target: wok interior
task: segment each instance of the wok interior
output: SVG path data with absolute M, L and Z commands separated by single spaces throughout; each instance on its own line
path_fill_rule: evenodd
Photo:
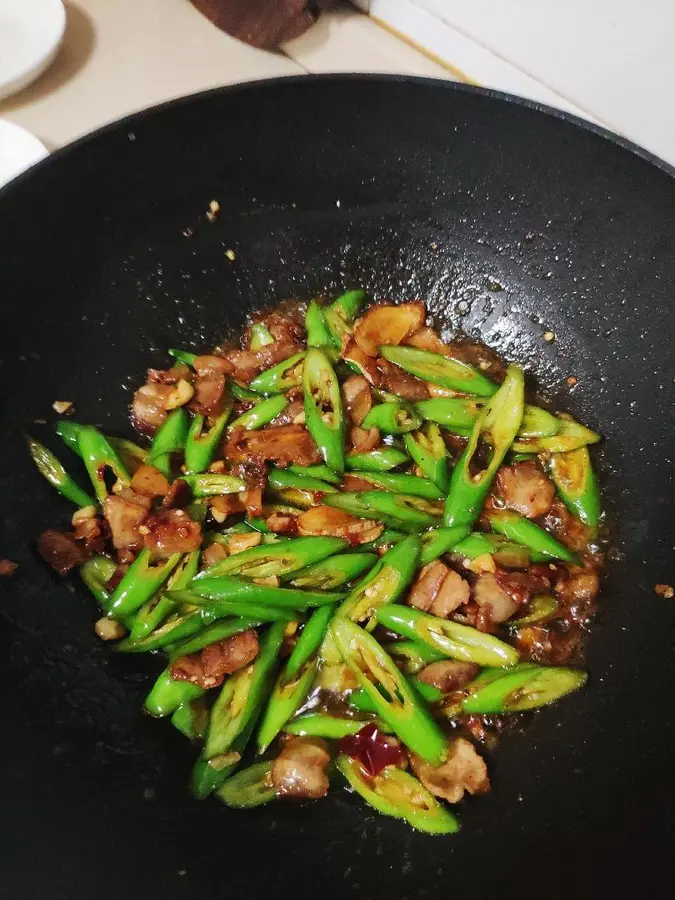
M 598 896 L 597 888 L 619 856 L 650 859 L 650 878 L 665 870 L 666 798 L 672 789 L 674 607 L 654 597 L 653 585 L 672 578 L 672 373 L 675 360 L 670 309 L 675 260 L 669 241 L 675 197 L 671 176 L 608 139 L 527 107 L 452 85 L 400 80 L 334 78 L 216 92 L 132 119 L 56 156 L 0 195 L 3 408 L 0 441 L 0 490 L 3 500 L 0 554 L 20 563 L 18 573 L 1 584 L 8 739 L 1 752 L 8 778 L 4 815 L 11 826 L 3 868 L 7 896 L 91 897 L 140 896 L 150 889 L 169 897 L 208 895 L 219 886 L 241 896 L 263 897 L 283 882 L 330 897 L 369 897 L 383 889 L 393 897 L 433 896 L 448 879 L 469 898 L 495 887 L 524 897 L 544 877 L 551 897 L 569 893 L 570 878 L 580 881 L 576 896 Z M 46 492 L 22 447 L 22 428 L 41 436 L 54 399 L 74 400 L 79 418 L 127 434 L 127 405 L 148 364 L 164 365 L 168 346 L 205 347 L 240 327 L 249 312 L 289 296 L 307 297 L 359 285 L 383 299 L 425 298 L 436 323 L 451 333 L 459 327 L 526 367 L 553 400 L 605 434 L 604 477 L 617 548 L 588 656 L 590 689 L 504 739 L 492 763 L 499 773 L 492 796 L 463 810 L 464 832 L 451 842 L 430 839 L 358 812 L 345 795 L 317 810 L 264 809 L 236 819 L 212 803 L 193 803 L 184 788 L 191 750 L 140 714 L 153 663 L 117 658 L 95 642 L 93 606 L 84 589 L 59 582 L 34 558 L 29 544 L 41 530 L 68 517 L 66 503 Z M 527 846 L 528 882 L 515 884 L 507 874 Z M 221 205 L 215 223 L 205 215 L 213 198 Z M 570 374 L 579 380 L 572 393 L 564 382 Z

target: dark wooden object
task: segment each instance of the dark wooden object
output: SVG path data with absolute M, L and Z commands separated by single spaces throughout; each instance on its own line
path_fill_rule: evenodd
M 190 0 L 214 24 L 232 36 L 255 47 L 270 49 L 305 32 L 318 18 L 319 12 L 316 0 Z

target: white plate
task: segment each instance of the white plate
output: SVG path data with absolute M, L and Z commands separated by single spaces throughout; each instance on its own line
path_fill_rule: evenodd
M 0 119 L 0 187 L 40 160 L 48 155 L 48 151 L 40 141 L 34 135 L 17 125 L 6 120 Z
M 55 57 L 63 37 L 66 21 L 65 9 L 61 0 L 0 0 L 0 99 L 17 92 L 37 78 L 50 64 Z

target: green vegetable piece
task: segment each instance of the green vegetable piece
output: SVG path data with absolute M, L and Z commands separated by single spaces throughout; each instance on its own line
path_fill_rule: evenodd
M 331 304 L 323 310 L 325 321 L 330 332 L 335 345 L 339 350 L 344 344 L 345 340 L 352 332 L 350 325 L 355 319 L 367 298 L 366 292 L 359 289 L 346 291 Z
M 202 572 L 194 579 L 192 587 L 204 579 L 210 579 L 223 575 L 238 575 L 253 578 L 264 578 L 275 575 L 280 577 L 297 572 L 316 562 L 323 560 L 345 549 L 349 545 L 345 539 L 330 537 L 303 537 L 271 544 L 262 544 L 227 557 Z
M 252 324 L 250 330 L 250 350 L 255 351 L 274 342 L 274 337 L 270 331 L 264 323 L 259 321 Z
M 515 512 L 508 510 L 495 510 L 490 512 L 486 516 L 493 530 L 510 540 L 540 554 L 546 555 L 550 559 L 557 559 L 578 565 L 578 556 L 558 541 L 548 532 L 529 519 Z
M 549 473 L 563 502 L 571 512 L 592 529 L 598 526 L 601 516 L 601 501 L 599 489 L 587 445 L 568 452 L 552 454 L 549 465 Z
M 447 657 L 484 666 L 501 667 L 513 665 L 518 662 L 519 654 L 514 648 L 494 636 L 480 632 L 474 628 L 436 617 L 413 608 L 396 605 L 382 607 L 377 611 L 376 618 L 379 623 L 405 637 L 428 644 L 442 652 Z
M 305 475 L 300 475 L 286 469 L 273 468 L 268 475 L 268 483 L 269 487 L 277 491 L 292 488 L 305 491 L 327 493 L 333 493 L 337 492 L 337 488 L 333 485 L 319 479 Z
M 445 696 L 443 691 L 434 685 L 429 684 L 413 677 L 409 679 L 413 687 L 422 697 L 427 703 L 435 703 L 441 700 Z
M 373 406 L 363 420 L 361 428 L 368 429 L 375 427 L 388 434 L 400 435 L 414 430 L 420 427 L 422 420 L 415 410 L 414 406 L 403 401 L 383 403 Z
M 198 699 L 181 704 L 173 713 L 170 721 L 173 727 L 179 731 L 190 740 L 194 741 L 203 739 L 208 729 L 209 711 L 203 699 Z
M 497 391 L 497 385 L 478 371 L 465 363 L 439 354 L 406 346 L 392 346 L 387 345 L 380 347 L 381 355 L 404 370 L 427 382 L 465 393 L 486 397 L 492 396 Z
M 255 392 L 235 381 L 231 381 L 229 384 L 229 388 L 232 398 L 246 402 L 259 403 L 264 399 L 264 395 Z
M 344 737 L 358 733 L 367 724 L 374 721 L 380 727 L 379 723 L 372 719 L 367 720 L 341 717 L 324 713 L 309 712 L 299 716 L 286 723 L 281 730 L 285 733 L 299 736 L 318 737 L 330 740 L 339 740 Z
M 400 465 L 409 461 L 407 454 L 393 447 L 384 447 L 377 450 L 364 453 L 353 453 L 348 455 L 345 460 L 346 469 L 349 471 L 357 470 L 375 472 L 386 472 Z
M 556 435 L 560 429 L 560 421 L 558 418 L 542 408 L 526 404 L 524 411 L 523 419 L 517 437 L 526 439 L 530 438 L 549 437 Z
M 419 537 L 410 535 L 385 553 L 371 570 L 348 595 L 338 611 L 338 615 L 350 617 L 353 621 L 361 623 L 367 622 L 370 629 L 375 626 L 374 617 L 378 609 L 387 604 L 394 603 L 400 598 L 413 581 L 418 567 L 421 545 Z
M 166 478 L 171 479 L 172 454 L 184 451 L 189 429 L 189 417 L 187 411 L 182 407 L 171 411 L 156 433 L 144 462 L 157 468 Z
M 108 439 L 111 445 L 119 455 L 128 472 L 134 472 L 140 465 L 146 461 L 147 451 L 134 442 L 128 439 L 111 436 Z
M 480 532 L 472 532 L 454 546 L 452 551 L 455 555 L 471 560 L 486 554 L 494 556 L 495 560 L 506 566 L 511 565 L 516 568 L 526 568 L 531 561 L 536 562 L 549 561 L 550 557 L 543 554 L 536 554 L 524 547 L 509 541 L 499 535 Z
M 270 802 L 276 798 L 276 791 L 272 784 L 272 773 L 273 761 L 263 761 L 251 765 L 227 779 L 223 785 L 216 790 L 216 795 L 226 806 L 237 809 L 253 808 Z
M 305 318 L 305 325 L 307 336 L 307 346 L 321 349 L 332 358 L 337 359 L 339 349 L 336 345 L 326 322 L 323 309 L 316 301 L 312 300 L 308 305 Z
M 215 611 L 233 608 L 233 603 L 244 604 L 243 609 L 250 608 L 250 604 L 258 604 L 265 608 L 269 606 L 279 609 L 301 610 L 317 606 L 321 606 L 342 600 L 346 596 L 342 593 L 305 591 L 291 588 L 280 588 L 263 585 L 241 578 L 226 576 L 218 576 L 197 579 L 193 579 L 190 589 L 193 604 L 201 606 L 205 606 Z M 235 615 L 243 613 L 231 612 Z
M 569 417 L 558 416 L 560 425 L 558 432 L 554 436 L 518 439 L 513 445 L 512 449 L 513 453 L 525 453 L 529 454 L 538 453 L 565 453 L 587 445 L 597 443 L 602 437 Z
M 246 482 L 239 478 L 223 474 L 202 473 L 198 474 L 191 474 L 182 476 L 182 480 L 191 488 L 192 496 L 196 499 L 242 492 L 247 490 Z
M 306 696 L 315 678 L 317 667 L 317 652 L 334 611 L 331 605 L 317 609 L 306 624 L 284 668 L 278 677 L 262 719 L 257 739 L 257 753 L 263 753 L 269 746 L 285 724 L 291 719 Z
M 552 596 L 546 595 L 534 595 L 524 609 L 525 614 L 516 619 L 511 619 L 506 623 L 510 627 L 520 627 L 536 623 L 545 622 L 555 617 L 558 610 L 558 603 Z
M 524 373 L 518 366 L 509 365 L 503 383 L 486 404 L 475 423 L 469 442 L 453 470 L 444 515 L 444 524 L 449 527 L 456 525 L 471 526 L 479 515 L 497 472 L 517 433 L 522 421 L 524 405 Z M 473 466 L 480 437 L 489 441 L 493 448 L 492 457 L 489 464 L 479 472 L 473 475 Z
M 56 424 L 54 428 L 55 431 L 66 445 L 70 449 L 79 456 L 81 456 L 78 440 L 80 432 L 87 426 L 81 425 L 67 419 L 60 419 Z
M 402 669 L 406 675 L 414 675 L 426 666 L 434 662 L 441 661 L 447 658 L 444 653 L 427 644 L 412 640 L 401 640 L 391 643 L 387 648 L 389 653 L 396 660 L 400 661 Z
M 155 594 L 168 578 L 180 560 L 182 554 L 172 554 L 168 559 L 154 560 L 148 550 L 143 548 L 113 592 L 110 598 L 108 615 L 121 621 L 138 610 Z
M 79 486 L 66 471 L 54 454 L 46 447 L 35 439 L 27 437 L 28 448 L 32 459 L 41 475 L 63 496 L 80 508 L 96 505 L 96 501 Z
M 194 369 L 194 363 L 197 357 L 197 354 L 189 351 L 178 349 L 169 349 L 168 351 L 169 355 L 188 366 Z
M 339 615 L 334 618 L 330 628 L 333 639 L 341 656 L 373 703 L 379 717 L 385 721 L 406 746 L 432 764 L 439 764 L 446 754 L 447 748 L 446 740 L 423 703 L 389 656 L 372 636 L 349 619 Z
M 380 473 L 354 470 L 352 474 L 386 491 L 420 497 L 431 500 L 443 499 L 445 495 L 432 480 L 414 475 L 399 473 Z
M 278 654 L 284 634 L 285 622 L 276 622 L 270 626 L 260 641 L 260 651 L 255 661 L 250 665 L 240 669 L 226 680 L 212 708 L 208 732 L 202 755 L 204 759 L 210 759 L 225 753 L 231 746 L 233 742 L 263 705 L 271 691 Z
M 210 645 L 239 633 L 258 626 L 269 619 L 265 610 L 260 610 L 263 616 L 241 616 L 234 619 L 228 619 L 216 620 L 183 642 L 172 646 L 170 655 L 172 659 L 194 653 Z M 279 620 L 291 620 L 291 614 L 279 616 Z
M 124 487 L 130 485 L 131 479 L 120 457 L 101 432 L 93 426 L 80 426 L 78 434 L 78 448 L 91 481 L 98 500 L 102 502 L 107 498 L 109 491 L 105 480 L 108 473 L 114 477 L 116 483 Z
M 431 834 L 456 834 L 460 828 L 459 822 L 452 813 L 438 802 L 434 796 L 413 776 L 395 766 L 388 766 L 375 777 L 368 776 L 358 762 L 343 754 L 337 758 L 337 766 L 353 789 L 371 806 L 383 814 L 404 820 L 417 830 Z
M 206 760 L 200 756 L 196 761 L 191 775 L 190 788 L 192 795 L 197 799 L 204 799 L 217 789 L 237 770 L 256 723 L 255 713 L 249 720 L 240 733 L 234 740 L 230 749 L 227 753 Z
M 471 692 L 462 703 L 463 711 L 467 713 L 485 714 L 517 712 L 533 709 L 553 703 L 565 695 L 582 687 L 587 682 L 587 674 L 581 670 L 559 667 L 535 667 L 513 672 L 506 672 L 500 677 Z
M 429 530 L 422 535 L 422 547 L 419 565 L 424 566 L 438 558 L 442 555 L 451 551 L 456 552 L 456 546 L 468 535 L 469 526 L 460 525 L 447 528 L 442 527 Z
M 304 400 L 306 425 L 325 463 L 333 470 L 340 473 L 344 471 L 344 431 L 345 427 L 339 381 L 327 356 L 318 348 L 310 348 L 306 354 L 303 373 Z
M 475 398 L 450 398 L 440 397 L 416 402 L 415 407 L 418 413 L 424 420 L 432 422 L 442 426 L 448 430 L 462 434 L 469 434 L 485 403 Z
M 110 593 L 106 586 L 116 571 L 117 565 L 113 560 L 106 556 L 98 555 L 92 557 L 79 567 L 79 572 L 81 579 L 94 596 L 103 612 L 108 613 L 110 599 Z
M 375 553 L 351 552 L 338 555 L 322 560 L 295 572 L 290 580 L 290 584 L 297 588 L 310 589 L 330 590 L 341 586 L 352 581 L 371 569 L 379 559 Z
M 164 593 L 159 593 L 151 598 L 138 610 L 133 620 L 129 637 L 131 641 L 142 640 L 162 624 L 176 608 L 176 602 Z M 185 589 L 197 572 L 199 567 L 200 550 L 196 550 L 184 555 L 167 580 L 166 587 L 168 591 Z
M 204 688 L 188 681 L 172 679 L 170 667 L 166 667 L 158 677 L 145 701 L 145 710 L 154 717 L 165 717 L 170 715 L 182 705 L 202 696 L 205 692 Z
M 303 466 L 291 464 L 286 471 L 291 472 L 295 474 L 317 479 L 336 485 L 340 484 L 341 480 L 340 476 L 331 470 L 328 466 L 319 464 L 315 465 Z
M 231 429 L 239 427 L 248 430 L 258 430 L 268 424 L 280 414 L 288 404 L 288 401 L 283 394 L 277 394 L 269 397 L 263 400 L 231 422 L 229 427 Z
M 399 495 L 381 491 L 366 491 L 361 494 L 362 500 L 380 521 L 388 522 L 400 530 L 415 533 L 439 524 L 440 509 L 436 513 L 436 508 L 430 503 L 421 498 L 408 495 Z M 330 503 L 329 498 L 325 498 L 323 503 Z
M 446 496 L 449 486 L 449 455 L 437 424 L 432 422 L 424 425 L 416 431 L 404 435 L 404 441 L 406 448 L 412 459 L 424 475 L 437 486 L 441 495 Z
M 249 389 L 259 394 L 270 395 L 282 394 L 291 388 L 299 386 L 302 382 L 303 364 L 305 356 L 305 351 L 301 351 L 284 360 L 272 367 L 262 372 L 249 383 Z
M 204 472 L 213 461 L 220 446 L 233 405 L 232 396 L 228 395 L 223 411 L 213 418 L 207 418 L 200 414 L 194 416 L 191 423 L 185 444 L 185 471 L 189 474 L 196 474 Z

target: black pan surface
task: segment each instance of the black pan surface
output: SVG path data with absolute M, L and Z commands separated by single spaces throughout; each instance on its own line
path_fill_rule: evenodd
M 2 696 L 0 894 L 4 900 L 84 900 L 296 897 L 347 898 L 628 897 L 638 890 L 664 897 L 659 881 L 673 876 L 675 603 L 654 596 L 654 583 L 675 581 L 673 495 L 675 330 L 673 325 L 675 186 L 671 172 L 636 149 L 574 120 L 495 93 L 435 81 L 359 76 L 291 79 L 213 91 L 134 116 L 59 152 L 0 194 L 1 555 L 20 563 L 17 573 L 0 584 Z M 525 731 L 508 734 L 491 760 L 493 793 L 462 805 L 463 832 L 455 838 L 429 838 L 375 815 L 342 791 L 329 801 L 300 808 L 280 804 L 241 814 L 189 799 L 186 784 L 193 753 L 168 725 L 142 716 L 142 700 L 158 661 L 119 659 L 93 637 L 94 604 L 80 585 L 55 579 L 35 557 L 30 543 L 43 528 L 68 521 L 69 509 L 35 474 L 21 443 L 22 428 L 44 436 L 54 399 L 75 400 L 79 418 L 125 434 L 129 399 L 148 365 L 164 365 L 168 346 L 204 347 L 240 325 L 250 311 L 288 296 L 308 297 L 362 284 L 381 298 L 425 297 L 436 320 L 449 330 L 460 327 L 528 368 L 551 398 L 606 435 L 603 466 L 617 549 L 588 653 L 591 680 L 587 691 L 537 715 Z M 212 198 L 221 204 L 215 224 L 204 215 Z M 547 329 L 557 336 L 550 346 L 541 339 Z

